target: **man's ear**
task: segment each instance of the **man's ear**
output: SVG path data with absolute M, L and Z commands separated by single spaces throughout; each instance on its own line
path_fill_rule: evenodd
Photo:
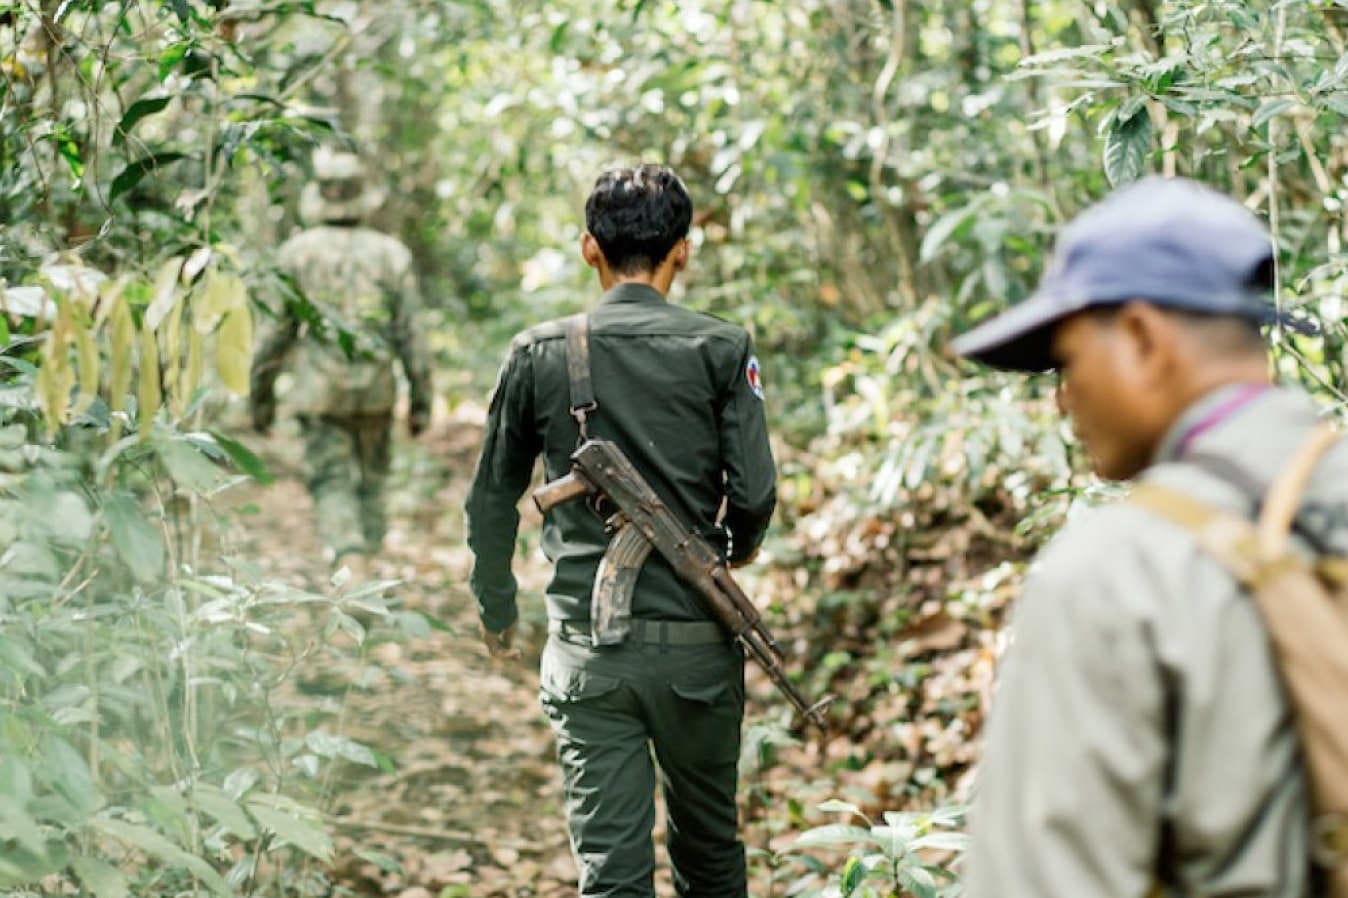
M 687 265 L 689 261 L 691 252 L 691 242 L 688 238 L 684 238 L 678 243 L 674 249 L 674 267 L 675 271 L 682 271 Z
M 1178 353 L 1183 351 L 1175 323 L 1169 315 L 1152 305 L 1139 301 L 1132 301 L 1121 307 L 1113 323 L 1126 343 L 1131 362 L 1137 373 L 1156 383 L 1163 383 L 1173 376 Z
M 596 239 L 588 231 L 583 234 L 580 245 L 581 255 L 587 266 L 598 269 L 603 259 L 603 254 Z

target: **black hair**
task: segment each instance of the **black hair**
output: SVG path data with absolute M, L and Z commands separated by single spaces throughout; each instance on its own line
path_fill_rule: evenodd
M 1209 358 L 1228 358 L 1266 354 L 1268 349 L 1260 322 L 1248 316 L 1195 311 L 1155 305 L 1156 308 L 1178 322 L 1187 330 L 1199 338 L 1197 343 Z M 1102 322 L 1110 322 L 1121 309 L 1122 305 L 1110 305 L 1091 309 L 1092 316 Z
M 687 236 L 692 220 L 692 203 L 685 186 L 671 168 L 661 165 L 645 164 L 639 166 L 608 170 L 598 177 L 585 206 L 586 228 L 597 242 L 610 268 L 619 275 L 654 270 L 666 259 L 677 244 Z

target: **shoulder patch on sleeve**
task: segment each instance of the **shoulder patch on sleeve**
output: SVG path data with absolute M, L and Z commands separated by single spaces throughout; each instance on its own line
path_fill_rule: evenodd
M 749 386 L 754 395 L 762 401 L 765 397 L 760 365 L 755 355 L 751 355 L 747 361 L 745 375 Z

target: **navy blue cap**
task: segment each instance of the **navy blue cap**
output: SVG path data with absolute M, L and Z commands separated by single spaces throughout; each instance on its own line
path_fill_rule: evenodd
M 1141 300 L 1160 306 L 1196 312 L 1239 317 L 1265 323 L 1278 319 L 1269 298 L 1273 287 L 1273 246 L 1262 223 L 1240 203 L 1191 180 L 1148 177 L 1110 195 L 1075 218 L 1060 236 L 1053 259 L 1034 295 L 955 339 L 951 347 L 956 353 L 995 367 L 1023 371 L 1045 371 L 1055 366 L 1049 352 L 1054 326 L 1065 317 L 1084 309 Z

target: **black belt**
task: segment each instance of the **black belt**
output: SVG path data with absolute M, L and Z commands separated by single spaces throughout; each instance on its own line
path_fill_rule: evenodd
M 721 625 L 713 621 L 669 621 L 634 618 L 630 622 L 631 628 L 626 641 L 671 645 L 701 645 L 730 642 L 730 638 Z M 591 643 L 590 621 L 549 620 L 549 633 L 574 644 L 587 645 Z

